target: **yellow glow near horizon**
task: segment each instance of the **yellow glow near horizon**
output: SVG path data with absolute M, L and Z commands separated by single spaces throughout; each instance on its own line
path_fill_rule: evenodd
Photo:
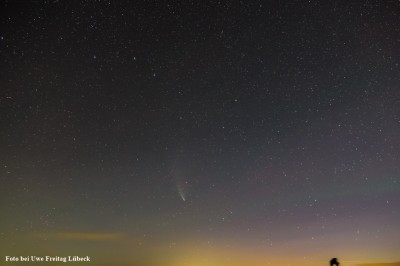
M 346 246 L 336 245 L 337 238 L 328 239 L 331 246 L 320 248 L 323 243 L 318 241 L 300 240 L 275 244 L 261 247 L 244 240 L 240 242 L 229 241 L 221 239 L 209 242 L 204 238 L 185 235 L 174 239 L 173 245 L 169 242 L 169 238 L 164 238 L 160 236 L 156 238 L 137 238 L 133 235 L 128 233 L 70 232 L 38 232 L 40 233 L 22 234 L 10 236 L 14 240 L 18 240 L 18 249 L 7 246 L 1 246 L 7 254 L 18 256 L 28 253 L 35 255 L 51 255 L 64 256 L 78 254 L 91 256 L 94 261 L 92 265 L 96 265 L 101 261 L 103 266 L 113 265 L 146 266 L 274 266 L 329 266 L 329 259 L 335 256 L 339 258 L 340 266 L 400 266 L 400 263 L 389 263 L 398 260 L 390 254 L 396 254 L 392 249 L 369 249 L 361 243 L 354 245 L 348 242 Z
M 45 232 L 38 232 L 40 233 L 35 233 L 32 235 L 36 238 L 47 239 L 69 240 L 91 240 L 95 241 L 102 240 L 114 240 L 121 239 L 124 235 L 120 233 L 98 233 L 76 232 L 53 232 L 49 233 Z

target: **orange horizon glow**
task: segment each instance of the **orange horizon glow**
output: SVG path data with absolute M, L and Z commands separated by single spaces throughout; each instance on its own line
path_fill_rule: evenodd
M 41 232 L 13 237 L 21 242 L 16 248 L 7 247 L 6 255 L 19 256 L 35 255 L 44 256 L 70 256 L 74 255 L 85 256 L 90 256 L 92 260 L 90 265 L 120 265 L 133 266 L 137 265 L 158 266 L 245 266 L 249 265 L 256 266 L 329 266 L 329 258 L 334 257 L 339 257 L 340 266 L 400 266 L 399 260 L 389 256 L 395 253 L 390 250 L 386 253 L 378 250 L 374 253 L 372 250 L 360 249 L 345 247 L 339 248 L 329 247 L 330 251 L 318 249 L 321 243 L 317 241 L 313 246 L 311 241 L 298 240 L 291 243 L 280 243 L 262 248 L 253 246 L 248 243 L 242 243 L 223 241 L 208 242 L 204 240 L 184 238 L 179 239 L 175 242 L 171 243 L 165 240 L 157 239 L 135 238 L 125 233 L 65 232 Z

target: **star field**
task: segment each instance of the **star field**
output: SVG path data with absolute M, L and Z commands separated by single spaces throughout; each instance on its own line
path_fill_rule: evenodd
M 366 263 L 390 263 L 399 261 L 400 153 L 400 46 L 399 1 L 328 2 L 315 1 L 2 1 L 0 11 L 0 170 L 0 204 L 3 214 L 0 223 L 0 255 L 71 255 L 92 256 L 94 265 L 327 265 L 330 258 L 338 257 L 343 266 L 351 266 Z

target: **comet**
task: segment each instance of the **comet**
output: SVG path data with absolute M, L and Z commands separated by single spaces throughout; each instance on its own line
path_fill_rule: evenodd
M 178 192 L 181 198 L 185 203 L 186 200 L 185 193 L 183 189 L 183 188 L 180 183 L 177 183 L 177 186 Z

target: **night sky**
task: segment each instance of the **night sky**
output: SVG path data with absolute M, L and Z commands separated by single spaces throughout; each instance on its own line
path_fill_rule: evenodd
M 5 263 L 4 256 L 50 255 L 55 256 L 81 255 L 91 257 L 92 262 L 73 265 L 187 266 L 256 265 L 285 266 L 327 266 L 331 258 L 337 257 L 343 266 L 351 266 L 368 263 L 391 263 L 400 261 L 400 63 L 400 1 L 189 1 L 0 1 L 0 265 L 40 265 L 36 263 Z

